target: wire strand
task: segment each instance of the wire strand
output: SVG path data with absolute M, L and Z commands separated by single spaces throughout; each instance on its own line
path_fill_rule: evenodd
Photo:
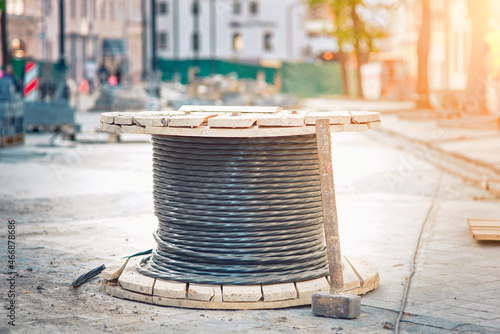
M 138 266 L 138 271 L 150 277 L 190 283 L 207 284 L 270 284 L 308 280 L 328 275 L 328 265 L 324 243 L 323 220 L 316 140 L 314 135 L 262 138 L 213 138 L 153 136 L 153 169 L 155 213 L 160 223 L 154 237 L 157 244 L 150 257 L 143 264 Z

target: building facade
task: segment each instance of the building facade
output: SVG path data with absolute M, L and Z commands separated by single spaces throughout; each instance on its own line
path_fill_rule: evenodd
M 167 59 L 218 59 L 249 63 L 268 65 L 282 61 L 302 60 L 309 54 L 324 48 L 333 48 L 335 44 L 333 38 L 326 38 L 330 45 L 324 46 L 325 38 L 322 36 L 309 36 L 305 29 L 307 8 L 302 0 L 275 0 L 271 1 L 257 0 L 158 0 L 156 5 L 157 25 L 157 51 L 159 57 Z
M 143 64 L 142 53 L 142 11 L 141 0 L 66 0 L 64 9 L 65 33 L 64 41 L 65 45 L 65 61 L 69 68 L 68 77 L 78 82 L 83 78 L 83 69 L 85 62 L 91 61 L 101 64 L 105 64 L 111 71 L 115 71 L 120 65 L 123 73 L 129 75 L 135 79 L 140 79 Z M 49 0 L 7 0 L 8 22 L 8 36 L 9 42 L 22 43 L 24 50 L 19 56 L 28 57 L 38 61 L 57 62 L 60 56 L 59 43 L 59 1 Z

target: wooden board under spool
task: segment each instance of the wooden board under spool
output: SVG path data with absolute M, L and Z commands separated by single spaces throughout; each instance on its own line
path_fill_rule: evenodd
M 353 131 L 363 131 L 380 128 L 380 114 L 376 112 L 350 111 L 337 111 L 319 112 L 282 110 L 276 107 L 183 106 L 179 111 L 161 112 L 117 112 L 101 113 L 100 130 L 117 134 L 126 133 L 178 136 L 217 137 L 271 137 L 305 135 L 315 134 L 315 121 L 319 118 L 329 118 L 332 132 Z
M 311 297 L 314 292 L 329 290 L 328 276 L 306 281 L 264 285 L 209 285 L 174 282 L 151 278 L 141 274 L 135 269 L 144 257 L 128 258 L 114 263 L 101 273 L 103 291 L 114 297 L 158 305 L 188 308 L 232 310 L 243 309 L 266 309 L 283 308 L 311 304 Z M 355 258 L 346 257 L 343 263 L 344 288 L 346 293 L 360 295 L 365 294 L 377 288 L 379 283 L 379 277 L 377 267 L 366 261 Z

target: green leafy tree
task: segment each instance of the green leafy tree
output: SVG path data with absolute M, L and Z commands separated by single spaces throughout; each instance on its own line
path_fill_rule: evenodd
M 357 92 L 359 97 L 363 97 L 363 93 L 361 81 L 361 67 L 370 52 L 377 52 L 374 41 L 387 37 L 385 27 L 376 20 L 378 10 L 389 10 L 390 6 L 382 4 L 369 5 L 363 0 L 305 0 L 308 6 L 327 5 L 333 15 L 334 25 L 334 29 L 330 33 L 337 41 L 339 49 L 339 60 L 341 65 L 342 77 L 345 95 L 349 95 L 349 83 L 346 65 L 347 57 L 348 53 L 352 51 L 356 58 L 356 62 Z M 373 19 L 367 21 L 359 12 L 372 13 Z

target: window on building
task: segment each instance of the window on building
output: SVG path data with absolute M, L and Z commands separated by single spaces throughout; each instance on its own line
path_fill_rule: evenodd
M 240 14 L 241 14 L 241 1 L 239 0 L 235 0 L 233 3 L 233 14 L 237 15 Z
M 250 1 L 249 10 L 250 14 L 254 15 L 258 13 L 259 8 L 258 3 L 257 1 L 252 1 L 251 3 Z
M 110 1 L 109 2 L 109 20 L 114 21 L 115 19 L 115 2 L 112 0 Z
M 233 36 L 233 51 L 238 52 L 240 52 L 243 48 L 243 41 L 242 37 L 239 33 L 235 33 Z
M 195 15 L 199 15 L 200 13 L 200 7 L 199 0 L 194 0 L 192 6 L 192 12 L 193 16 Z
M 84 18 L 88 17 L 87 16 L 87 0 L 81 0 L 81 16 Z
M 165 32 L 159 32 L 157 37 L 158 41 L 158 48 L 161 50 L 167 50 L 168 48 L 168 33 L 164 31 Z
M 76 5 L 76 0 L 71 0 L 70 5 L 70 14 L 72 18 L 76 18 L 76 9 L 77 3 Z
M 97 8 L 96 0 L 91 0 L 91 8 L 92 18 L 96 19 L 97 17 L 97 10 L 96 6 Z
M 14 15 L 23 15 L 25 10 L 24 1 L 25 0 L 7 0 L 6 2 L 7 10 L 7 14 Z
M 161 15 L 167 15 L 169 10 L 168 3 L 164 1 L 158 3 L 158 13 Z
M 273 49 L 273 34 L 268 32 L 264 34 L 264 40 L 263 38 L 264 44 L 264 50 L 267 51 L 272 51 Z
M 192 35 L 192 47 L 193 51 L 199 51 L 200 49 L 200 36 L 198 32 L 194 32 Z

